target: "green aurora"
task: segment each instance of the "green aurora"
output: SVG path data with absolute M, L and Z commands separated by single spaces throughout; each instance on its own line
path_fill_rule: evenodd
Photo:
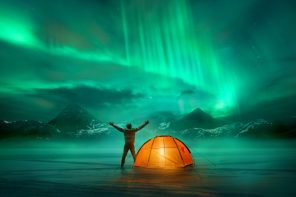
M 48 120 L 60 111 L 67 104 L 73 102 L 81 104 L 102 120 L 123 120 L 125 116 L 131 119 L 144 117 L 158 111 L 169 111 L 178 115 L 188 113 L 196 108 L 200 108 L 216 117 L 220 117 L 248 113 L 257 118 L 257 116 L 276 118 L 280 116 L 295 116 L 296 82 L 296 46 L 295 5 L 294 1 L 283 1 L 249 0 L 245 1 L 225 0 L 210 1 L 202 0 L 166 0 L 162 1 L 152 0 L 70 1 L 63 0 L 57 2 L 48 0 L 38 1 L 2 0 L 0 4 L 0 56 L 1 60 L 0 75 L 0 97 L 1 119 L 15 120 L 20 119 L 31 119 Z

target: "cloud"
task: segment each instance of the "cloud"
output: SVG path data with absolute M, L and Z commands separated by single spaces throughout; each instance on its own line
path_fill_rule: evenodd
M 90 107 L 98 106 L 124 104 L 132 102 L 137 99 L 141 99 L 144 95 L 139 93 L 135 93 L 128 89 L 124 89 L 120 90 L 99 88 L 88 86 L 78 86 L 74 87 L 62 87 L 51 89 L 34 89 L 34 93 L 29 96 L 38 97 L 50 100 L 56 102 L 68 103 L 71 102 L 78 103 Z
M 192 97 L 190 96 L 198 98 L 199 100 L 212 99 L 216 96 L 215 95 L 206 91 L 198 89 L 188 89 L 181 91 L 181 92 L 179 96 L 180 97 L 188 97 L 186 96 Z
M 13 94 L 7 95 L 0 95 L 0 110 L 1 108 L 0 119 L 3 120 L 30 120 L 28 119 L 37 120 L 44 120 L 46 121 L 50 119 L 56 115 L 58 109 L 59 110 L 60 110 L 59 106 L 55 105 L 56 104 L 43 99 L 37 98 L 32 99 L 26 95 L 20 94 Z
M 135 93 L 129 89 L 122 89 L 118 90 L 114 89 L 99 88 L 88 86 L 77 86 L 75 87 L 63 87 L 48 89 L 44 89 L 22 90 L 22 92 L 10 94 L 1 94 L 0 97 L 1 98 L 0 103 L 1 112 L 0 119 L 16 120 L 17 119 L 27 119 L 48 120 L 52 118 L 69 103 L 75 103 L 79 104 L 87 109 L 91 109 L 91 111 L 100 110 L 116 109 L 136 103 L 145 96 L 139 93 Z
M 72 102 L 81 104 L 85 106 L 97 106 L 110 105 L 125 104 L 137 99 L 142 98 L 143 94 L 138 93 L 134 93 L 128 89 L 119 90 L 113 89 L 107 89 L 99 88 L 88 86 L 78 86 L 70 88 L 66 87 L 63 87 L 51 89 L 34 89 L 34 93 L 30 95 L 33 97 L 39 97 L 57 102 L 61 102 L 65 103 L 68 102 Z
M 189 95 L 191 95 L 195 93 L 195 91 L 191 90 L 183 90 L 180 94 L 180 96 Z
M 250 119 L 250 120 L 258 118 L 262 118 L 270 120 L 279 120 L 283 119 L 290 118 L 296 115 L 295 110 L 290 110 L 296 108 L 296 104 L 295 102 L 296 98 L 296 94 L 293 95 L 285 96 L 284 96 L 270 100 L 260 102 L 251 107 L 249 107 L 242 112 L 241 117 L 245 119 Z

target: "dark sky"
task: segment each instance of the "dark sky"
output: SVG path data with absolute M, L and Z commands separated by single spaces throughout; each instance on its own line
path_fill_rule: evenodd
M 230 0 L 113 0 L 109 1 L 89 0 L 58 1 L 46 0 L 1 0 L 0 5 L 0 99 L 1 119 L 11 120 L 26 119 L 49 120 L 69 103 L 78 103 L 102 120 L 112 120 L 116 121 L 139 118 L 158 111 L 170 111 L 176 114 L 185 114 L 198 107 L 217 117 L 247 113 L 254 117 L 264 117 L 296 116 L 296 38 L 296 5 L 295 1 L 248 0 L 244 1 Z

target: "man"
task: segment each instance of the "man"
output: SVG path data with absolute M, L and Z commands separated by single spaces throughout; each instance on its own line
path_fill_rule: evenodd
M 121 128 L 115 125 L 114 123 L 110 122 L 109 124 L 119 131 L 124 133 L 125 141 L 125 143 L 122 157 L 121 164 L 121 168 L 123 168 L 125 161 L 125 159 L 129 150 L 131 151 L 134 160 L 135 162 L 136 156 L 134 144 L 135 140 L 135 133 L 143 128 L 148 124 L 149 124 L 149 121 L 147 119 L 141 126 L 137 128 L 132 128 L 132 124 L 130 123 L 129 122 L 126 126 L 126 128 Z

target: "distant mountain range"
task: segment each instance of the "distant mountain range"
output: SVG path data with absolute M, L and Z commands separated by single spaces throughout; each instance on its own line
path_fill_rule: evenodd
M 261 119 L 246 122 L 238 121 L 224 121 L 215 118 L 198 108 L 182 117 L 178 117 L 170 112 L 159 112 L 151 114 L 147 119 L 150 121 L 149 129 L 155 131 L 156 135 L 168 134 L 189 139 L 220 137 L 241 137 L 280 138 L 296 138 L 296 125 L 295 118 L 286 123 L 280 122 L 271 122 Z M 29 138 L 36 138 L 49 139 L 53 138 L 80 139 L 102 139 L 110 137 L 114 137 L 115 133 L 113 128 L 97 119 L 86 110 L 80 106 L 75 104 L 70 104 L 63 109 L 58 115 L 47 123 L 33 120 L 10 121 L 0 121 L 0 138 L 10 138 L 14 137 Z
M 77 138 L 96 138 L 94 139 L 110 136 L 109 128 L 107 124 L 102 122 L 97 119 L 86 110 L 80 106 L 76 104 L 70 104 L 63 109 L 57 116 L 48 122 L 43 122 L 31 120 L 11 121 L 13 122 L 5 121 L 0 121 L 0 132 L 1 130 L 0 138 L 15 137 L 22 137 L 45 138 L 66 138 L 70 139 Z
M 19 137 L 36 138 L 50 138 L 58 136 L 61 134 L 61 131 L 55 127 L 49 124 L 38 121 L 30 120 L 21 120 L 19 121 L 11 121 L 13 122 L 5 121 L 0 121 L 0 139 L 3 138 Z
M 209 129 L 203 128 L 198 128 L 186 129 L 180 132 L 183 137 L 194 139 L 196 138 L 215 137 L 243 137 L 250 136 L 254 135 L 254 137 L 260 136 L 262 137 L 266 137 L 270 136 L 268 132 L 272 129 L 273 124 L 262 119 L 261 119 L 253 121 L 244 123 L 240 122 L 230 123 L 232 124 L 226 124 L 222 126 L 214 128 Z
M 101 121 L 98 120 L 86 110 L 80 106 L 76 104 L 71 104 L 67 106 L 66 106 L 56 117 L 48 122 L 48 124 L 53 126 L 57 128 L 62 131 L 66 135 L 76 135 L 79 130 L 89 128 L 89 126 L 93 125 L 94 124 L 99 124 Z
M 205 112 L 199 108 L 197 108 L 190 113 L 186 115 L 180 119 L 172 123 L 172 127 L 176 130 L 181 130 L 195 128 L 203 128 L 207 129 L 216 128 L 216 127 L 221 125 L 223 123 L 219 120 L 214 118 L 209 114 Z

